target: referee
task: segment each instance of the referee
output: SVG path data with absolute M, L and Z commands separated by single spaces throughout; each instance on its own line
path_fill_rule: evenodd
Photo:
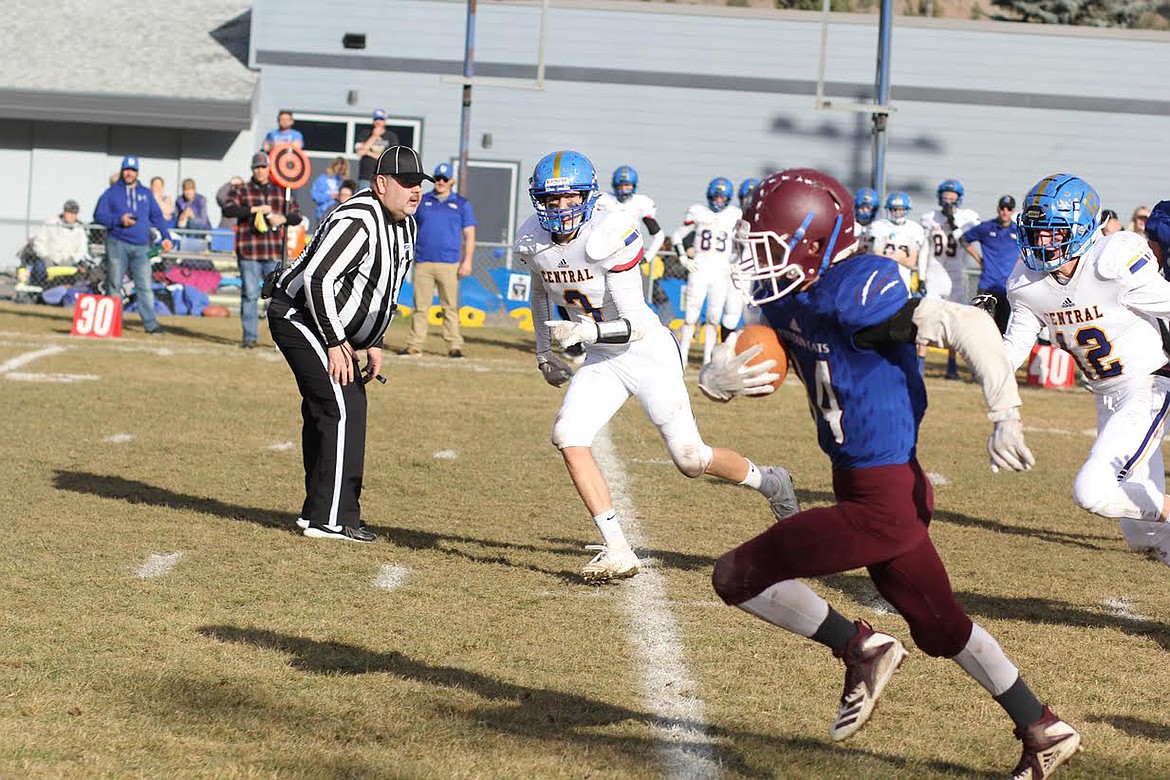
M 383 359 L 383 335 L 393 316 L 400 287 L 412 264 L 416 231 L 415 212 L 421 200 L 421 182 L 432 178 L 425 174 L 416 150 L 396 145 L 380 154 L 370 185 L 331 212 L 301 256 L 277 278 L 267 316 L 273 340 L 290 365 L 302 396 L 302 442 L 306 495 L 298 523 L 306 537 L 371 543 L 377 538 L 363 526 L 359 502 L 363 477 L 367 403 L 365 385 L 379 374 Z M 363 348 L 368 356 L 365 369 L 361 371 L 356 353 Z

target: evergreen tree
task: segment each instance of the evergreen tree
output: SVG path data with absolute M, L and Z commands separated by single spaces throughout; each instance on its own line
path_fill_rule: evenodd
M 1159 5 L 1158 1 L 1138 0 L 992 0 L 992 6 L 1014 12 L 1010 15 L 991 15 L 995 20 L 1106 27 L 1133 27 L 1144 14 L 1155 11 Z

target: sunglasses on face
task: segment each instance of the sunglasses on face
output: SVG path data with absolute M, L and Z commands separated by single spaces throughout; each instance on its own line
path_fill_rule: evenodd
M 436 176 L 438 177 L 434 177 L 435 182 L 444 182 L 451 181 L 449 177 Z

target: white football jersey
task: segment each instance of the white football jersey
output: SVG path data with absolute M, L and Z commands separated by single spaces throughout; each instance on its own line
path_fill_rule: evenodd
M 639 232 L 626 215 L 595 216 L 583 224 L 575 238 L 566 244 L 556 244 L 549 233 L 540 226 L 535 215 L 528 218 L 518 232 L 513 246 L 534 277 L 534 296 L 542 288 L 547 294 L 552 305 L 565 307 L 572 317 L 584 313 L 600 321 L 610 321 L 623 317 L 658 322 L 657 317 L 638 295 L 629 305 L 640 306 L 643 311 L 619 311 L 607 285 L 607 274 L 628 272 L 639 275 L 638 265 L 643 255 L 643 245 Z M 619 248 L 607 257 L 598 261 L 590 260 L 584 250 L 593 231 L 620 228 L 615 243 Z M 590 345 L 590 349 L 623 347 L 627 345 Z M 640 278 L 636 283 L 640 289 Z
M 927 293 L 936 294 L 942 290 L 942 297 L 965 301 L 963 275 L 964 266 L 968 255 L 958 242 L 963 232 L 980 222 L 978 215 L 973 209 L 957 208 L 954 214 L 955 231 L 951 229 L 940 208 L 923 213 L 920 222 L 926 234 L 926 246 L 931 266 L 927 278 Z M 948 280 L 938 278 L 944 271 Z
M 619 201 L 612 193 L 603 193 L 599 198 L 595 206 L 594 219 L 606 213 L 615 212 L 624 212 L 630 216 L 632 222 L 641 226 L 643 218 L 656 218 L 656 203 L 646 195 L 634 193 L 625 202 Z
M 1106 392 L 1130 377 L 1146 376 L 1168 364 L 1157 317 L 1170 316 L 1170 284 L 1160 275 L 1157 261 L 1144 237 L 1127 231 L 1094 238 L 1067 283 L 1062 284 L 1049 272 L 1031 271 L 1020 261 L 1006 284 L 1012 313 L 1004 340 L 1013 368 L 1018 368 L 1027 359 L 1038 334 L 1046 327 L 1051 341 L 1072 355 L 1095 392 Z
M 672 239 L 676 246 L 683 236 L 693 228 L 694 232 L 693 247 L 694 251 L 693 264 L 702 271 L 729 272 L 735 249 L 734 237 L 736 228 L 742 217 L 742 211 L 739 207 L 730 205 L 717 212 L 713 211 L 705 204 L 696 203 L 688 209 L 683 225 L 675 234 L 678 238 Z
M 862 225 L 859 223 L 855 223 L 855 234 L 858 240 L 858 253 L 872 253 L 877 251 L 874 246 L 873 236 L 886 230 L 888 225 L 888 221 L 880 218 L 876 218 L 867 225 Z
M 892 257 L 900 250 L 908 256 L 915 255 L 917 262 L 917 268 L 911 268 L 899 262 L 899 270 L 904 281 L 911 293 L 917 293 L 919 289 L 919 279 L 925 276 L 929 257 L 926 247 L 926 232 L 920 224 L 907 219 L 899 225 L 887 220 L 876 220 L 871 225 L 872 253 Z

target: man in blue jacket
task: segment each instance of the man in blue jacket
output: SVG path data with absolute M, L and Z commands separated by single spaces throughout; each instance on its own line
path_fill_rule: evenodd
M 138 183 L 139 159 L 133 155 L 127 155 L 122 160 L 120 181 L 113 184 L 100 196 L 94 211 L 94 221 L 106 227 L 106 256 L 104 261 L 106 276 L 106 294 L 121 296 L 123 279 L 128 268 L 136 289 L 138 306 L 146 334 L 161 334 L 162 330 L 155 315 L 151 273 L 151 263 L 147 253 L 150 243 L 150 227 L 158 228 L 163 237 L 162 249 L 169 250 L 173 244 L 167 224 L 150 189 Z

